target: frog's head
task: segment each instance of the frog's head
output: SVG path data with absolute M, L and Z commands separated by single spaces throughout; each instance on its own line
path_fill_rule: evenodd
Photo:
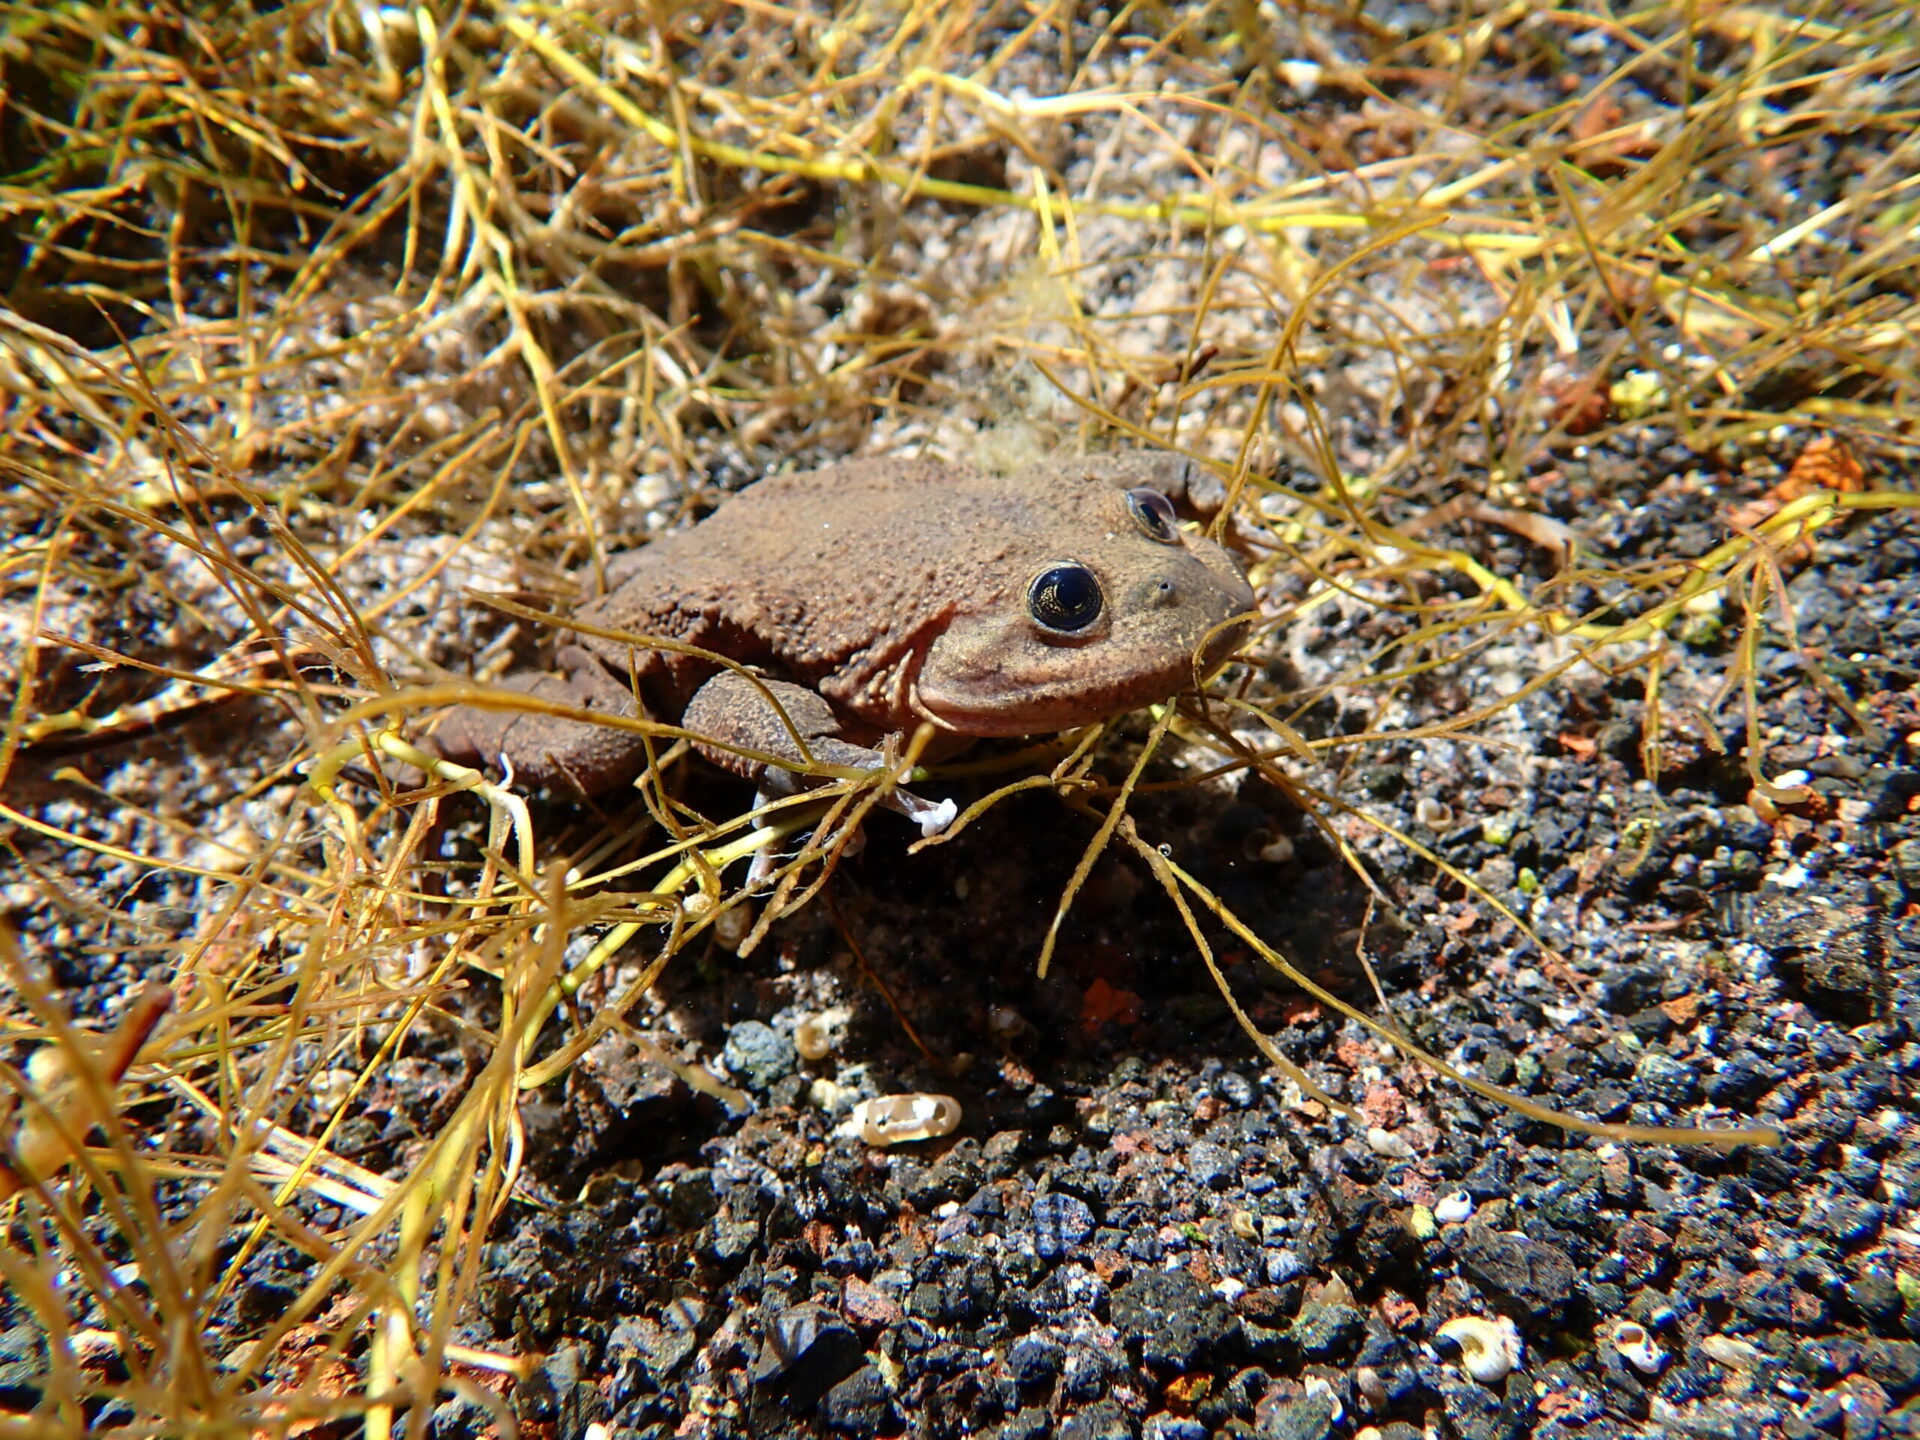
M 1047 467 L 1025 477 L 1018 506 L 1002 506 L 990 522 L 1004 532 L 1000 544 L 979 549 L 980 574 L 954 577 L 954 593 L 971 598 L 951 609 L 945 628 L 926 650 L 912 692 L 914 712 L 951 732 L 973 736 L 1005 736 L 1049 732 L 1084 725 L 1168 698 L 1216 672 L 1244 638 L 1255 597 L 1229 553 L 1206 538 L 1181 530 L 1169 499 L 1156 487 L 1123 488 L 1105 475 Z

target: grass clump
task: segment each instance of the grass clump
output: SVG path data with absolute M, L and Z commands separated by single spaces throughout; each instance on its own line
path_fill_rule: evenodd
M 1755 693 L 1764 659 L 1792 636 L 1786 576 L 1860 512 L 1912 507 L 1916 236 L 1914 44 L 1903 9 L 1646 6 L 1623 18 L 1464 6 L 1419 32 L 1253 4 L 1123 7 L 1077 23 L 1058 8 L 859 11 L 735 4 L 435 7 L 1 6 L 0 381 L 6 404 L 3 599 L 12 699 L 0 748 L 0 840 L 22 943 L 6 952 L 14 1188 L 1 1255 L 13 1313 L 38 1334 L 28 1432 L 418 1431 L 449 1396 L 502 1416 L 526 1357 L 458 1338 L 525 1160 L 519 1101 L 619 1025 L 672 958 L 717 932 L 738 949 L 814 896 L 878 793 L 866 780 L 733 820 L 694 812 L 676 782 L 683 747 L 663 734 L 638 817 L 555 828 L 473 775 L 403 769 L 421 720 L 536 640 L 460 599 L 470 587 L 562 601 L 608 554 L 765 470 L 865 449 L 952 453 L 1153 441 L 1210 461 L 1228 491 L 1215 529 L 1251 557 L 1270 622 L 1212 705 L 1163 710 L 1151 736 L 1285 788 L 1359 866 L 1386 843 L 1444 858 L 1351 783 L 1381 745 L 1511 745 L 1526 696 L 1592 675 L 1641 686 L 1640 773 L 1659 782 L 1682 727 L 1747 770 L 1757 806 L 1806 800 L 1767 771 Z M 1205 915 L 1279 966 L 1283 958 L 1126 810 L 1148 773 L 1088 736 L 1042 777 L 1089 813 L 1095 841 L 1137 854 L 1212 958 Z M 1649 564 L 1593 545 L 1587 519 L 1644 509 L 1658 485 L 1743 507 L 1702 552 Z M 1374 617 L 1372 652 L 1281 692 L 1261 677 L 1304 630 L 1353 610 Z M 491 806 L 462 868 L 427 847 L 463 787 Z M 638 939 L 646 950 L 614 1003 L 559 1020 L 580 985 Z M 754 915 L 728 863 L 766 844 L 798 846 Z M 118 765 L 93 748 L 180 725 L 192 742 Z M 1316 710 L 1361 696 L 1369 720 L 1347 734 L 1314 731 Z M 1719 652 L 1718 693 L 1672 698 L 1676 674 Z M 93 1041 L 133 1007 L 132 1054 L 107 1064 Z M 1475 679 L 1517 654 L 1533 669 L 1518 686 Z M 1446 684 L 1463 702 L 1438 720 L 1423 696 Z

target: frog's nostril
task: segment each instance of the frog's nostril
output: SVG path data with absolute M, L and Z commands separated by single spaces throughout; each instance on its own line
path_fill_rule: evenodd
M 1148 603 L 1157 607 L 1170 606 L 1177 603 L 1179 596 L 1178 586 L 1171 576 L 1163 575 L 1150 582 L 1145 599 Z

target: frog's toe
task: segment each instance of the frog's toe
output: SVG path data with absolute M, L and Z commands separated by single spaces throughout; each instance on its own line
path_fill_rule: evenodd
M 908 791 L 896 788 L 891 794 L 889 802 L 890 806 L 917 824 L 921 831 L 922 838 L 931 838 L 943 832 L 957 819 L 959 810 L 956 802 L 950 798 L 937 802 L 931 802 Z

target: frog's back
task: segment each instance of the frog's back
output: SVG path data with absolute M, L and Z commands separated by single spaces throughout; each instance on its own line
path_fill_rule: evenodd
M 896 652 L 957 611 L 1001 603 L 1007 583 L 1001 573 L 1036 532 L 1051 529 L 1049 487 L 1031 480 L 989 476 L 970 467 L 932 460 L 878 458 L 843 462 L 810 472 L 769 477 L 740 492 L 698 525 L 655 541 L 621 567 L 618 587 L 581 613 L 593 623 L 698 643 L 747 664 L 770 665 L 805 682 L 843 669 L 856 657 Z

